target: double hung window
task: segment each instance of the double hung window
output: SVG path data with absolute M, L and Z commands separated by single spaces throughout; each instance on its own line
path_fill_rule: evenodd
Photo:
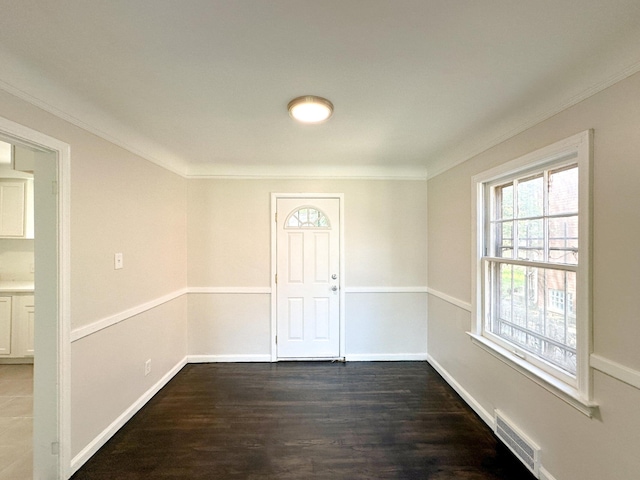
M 476 321 L 472 336 L 499 356 L 563 395 L 568 394 L 588 405 L 590 397 L 588 357 L 590 353 L 589 268 L 590 142 L 590 132 L 585 132 L 474 177 L 474 188 L 476 227 L 474 268 Z

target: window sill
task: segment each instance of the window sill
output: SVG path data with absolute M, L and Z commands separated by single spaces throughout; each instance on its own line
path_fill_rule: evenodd
M 479 335 L 467 331 L 473 343 L 514 369 L 576 409 L 588 417 L 593 417 L 599 408 L 597 404 L 584 398 L 580 394 L 578 390 L 568 385 L 542 370 L 534 366 L 505 349 L 499 346 Z

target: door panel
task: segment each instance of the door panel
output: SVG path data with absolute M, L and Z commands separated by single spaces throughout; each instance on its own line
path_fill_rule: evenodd
M 299 341 L 304 339 L 304 298 L 290 298 L 288 300 L 289 305 L 288 312 L 288 320 L 287 339 L 290 341 Z
M 325 340 L 329 338 L 330 326 L 330 308 L 328 299 L 324 298 L 314 298 L 315 308 L 314 314 L 315 326 L 315 338 L 319 340 Z
M 276 246 L 278 280 L 276 285 L 277 305 L 276 309 L 277 339 L 277 357 L 281 359 L 336 358 L 340 355 L 340 308 L 339 281 L 340 263 L 339 253 L 340 231 L 340 200 L 336 198 L 277 198 L 278 223 L 277 227 Z
M 288 276 L 287 281 L 291 284 L 304 284 L 304 235 L 301 233 L 287 233 L 288 241 L 289 245 L 288 250 L 289 261 L 288 268 Z

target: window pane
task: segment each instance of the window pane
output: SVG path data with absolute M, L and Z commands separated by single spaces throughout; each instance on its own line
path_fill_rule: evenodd
M 543 225 L 543 219 L 538 220 L 523 220 L 517 222 L 518 250 L 518 258 L 536 261 L 543 261 L 544 236 Z
M 551 348 L 551 343 L 543 356 L 551 362 L 571 372 L 575 372 L 576 324 L 576 276 L 575 272 L 566 272 L 548 269 L 545 274 L 548 287 L 547 293 L 546 334 L 551 340 L 567 347 L 565 348 L 557 347 Z
M 512 220 L 507 222 L 498 222 L 494 224 L 496 239 L 496 248 L 495 255 L 499 257 L 513 258 L 513 224 Z
M 492 332 L 519 347 L 536 355 L 554 365 L 572 374 L 576 373 L 576 272 L 503 264 L 499 264 L 499 279 L 500 285 L 497 302 L 499 306 L 497 314 L 488 327 Z
M 513 284 L 512 286 L 513 278 L 513 266 L 506 264 L 500 264 L 499 285 L 499 299 L 498 303 L 499 307 L 499 312 L 496 313 L 498 317 L 506 320 L 511 321 L 512 317 L 512 298 Z
M 547 270 L 546 275 L 548 287 L 547 293 L 548 297 L 547 317 L 549 328 L 549 337 L 568 346 L 572 347 L 576 347 L 575 317 L 576 315 L 576 307 L 575 303 L 576 295 L 576 276 L 575 272 L 566 272 L 555 270 Z
M 544 198 L 543 189 L 543 180 L 542 175 L 528 180 L 522 181 L 518 183 L 518 218 L 542 216 L 543 214 L 543 202 Z
M 513 298 L 513 303 L 512 322 L 518 325 L 525 326 L 527 322 L 526 315 L 526 308 L 527 304 L 526 297 L 526 287 L 525 283 L 526 277 L 525 272 L 527 268 L 517 265 L 513 265 L 513 288 L 511 294 Z
M 575 166 L 568 169 L 552 172 L 549 175 L 549 215 L 568 213 L 574 213 L 578 212 L 578 168 Z
M 544 274 L 539 275 L 540 269 L 533 267 L 526 268 L 526 276 L 525 281 L 527 292 L 527 328 L 535 332 L 544 333 L 544 302 L 540 302 L 539 294 L 544 291 Z
M 578 264 L 578 216 L 562 217 L 549 219 L 549 246 L 548 257 L 550 262 L 570 264 Z
M 302 207 L 290 214 L 285 223 L 285 228 L 330 228 L 329 222 L 326 216 L 320 211 L 312 207 Z
M 499 218 L 505 219 L 509 219 L 513 218 L 513 184 L 508 185 L 497 188 L 497 198 L 499 199 L 498 212 L 500 216 Z

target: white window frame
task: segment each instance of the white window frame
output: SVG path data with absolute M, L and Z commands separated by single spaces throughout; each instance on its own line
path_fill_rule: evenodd
M 592 154 L 593 132 L 588 130 L 481 173 L 472 178 L 472 321 L 472 329 L 469 333 L 474 343 L 587 415 L 592 416 L 597 406 L 593 401 L 592 390 L 592 372 L 589 365 L 589 359 L 592 349 L 591 272 L 592 255 L 591 251 L 592 235 L 591 215 L 592 209 Z M 490 292 L 487 262 L 483 260 L 487 252 L 485 244 L 487 236 L 485 232 L 489 225 L 486 216 L 488 199 L 487 190 L 498 181 L 521 176 L 531 172 L 541 171 L 550 165 L 578 164 L 578 233 L 579 239 L 578 252 L 579 264 L 576 272 L 577 312 L 576 324 L 577 340 L 576 377 L 553 373 L 540 366 L 540 358 L 507 342 L 496 341 L 496 336 L 485 330 L 485 319 Z

